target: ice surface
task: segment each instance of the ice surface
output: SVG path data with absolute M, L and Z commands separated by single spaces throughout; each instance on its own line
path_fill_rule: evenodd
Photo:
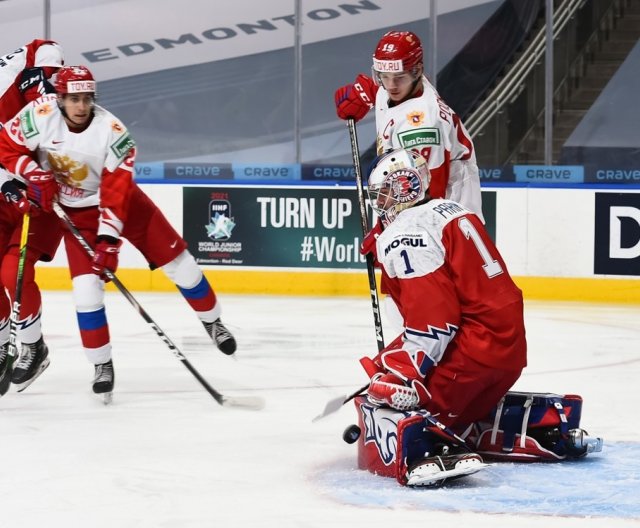
M 595 527 L 640 526 L 640 429 L 636 412 L 640 404 L 640 307 L 531 302 L 525 303 L 530 364 L 514 389 L 581 394 L 584 398 L 582 425 L 592 434 L 606 437 L 604 451 L 579 462 L 556 464 L 499 464 L 441 490 L 415 490 L 356 469 L 356 448 L 341 441 L 342 430 L 356 419 L 351 404 L 321 421 L 310 422 L 333 396 L 350 393 L 367 382 L 357 358 L 377 351 L 369 299 L 237 296 L 221 296 L 223 319 L 238 339 L 237 358 L 229 358 L 214 349 L 199 322 L 178 294 L 133 294 L 213 387 L 228 396 L 263 396 L 267 407 L 259 412 L 224 408 L 218 405 L 119 293 L 108 293 L 107 310 L 111 325 L 117 383 L 113 403 L 107 407 L 89 391 L 93 370 L 81 351 L 70 292 L 44 292 L 44 328 L 52 359 L 50 368 L 24 393 L 12 391 L 0 399 L 0 433 L 4 457 L 0 480 L 1 528 L 77 527 L 114 528 L 277 527 L 432 526 L 443 522 L 468 527 Z

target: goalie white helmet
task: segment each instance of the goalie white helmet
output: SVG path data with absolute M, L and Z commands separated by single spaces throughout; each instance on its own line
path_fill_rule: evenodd
M 425 200 L 430 182 L 430 173 L 425 159 L 417 153 L 403 149 L 397 149 L 380 156 L 374 163 L 368 179 L 368 192 L 372 208 L 380 218 L 385 227 L 391 223 L 401 211 L 419 204 Z

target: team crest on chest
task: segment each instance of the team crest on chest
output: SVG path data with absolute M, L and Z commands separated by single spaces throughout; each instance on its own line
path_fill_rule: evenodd
M 48 103 L 46 103 L 41 105 L 36 108 L 36 113 L 41 116 L 45 116 L 51 113 L 53 110 L 52 106 Z
M 81 164 L 72 159 L 68 156 L 59 156 L 53 153 L 49 152 L 47 156 L 48 161 L 59 182 L 67 185 L 71 187 L 79 187 L 89 174 L 89 167 L 85 164 Z
M 424 112 L 417 111 L 413 111 L 406 115 L 407 122 L 413 126 L 419 126 L 423 124 L 425 119 L 425 115 Z

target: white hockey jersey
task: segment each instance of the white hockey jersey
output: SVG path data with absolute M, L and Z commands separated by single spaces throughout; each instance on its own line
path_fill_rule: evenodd
M 0 122 L 3 123 L 9 120 L 26 104 L 44 94 L 44 88 L 42 84 L 42 79 L 36 79 L 24 78 L 25 71 L 40 65 L 38 61 L 38 54 L 40 50 L 45 51 L 45 47 L 51 47 L 54 41 L 37 39 L 0 58 Z
M 387 91 L 382 87 L 377 90 L 375 106 L 377 135 L 377 152 L 381 154 L 392 149 L 403 148 L 415 151 L 426 159 L 431 173 L 430 195 L 435 198 L 447 198 L 460 203 L 483 220 L 479 174 L 473 143 L 461 120 L 443 100 L 425 76 L 422 76 L 423 92 L 419 97 L 411 98 L 395 106 L 389 107 L 389 99 Z
M 59 186 L 58 200 L 63 205 L 70 207 L 100 206 L 104 216 L 106 210 L 110 218 L 109 223 L 116 231 L 105 230 L 102 221 L 99 233 L 119 237 L 127 208 L 127 203 L 132 185 L 135 154 L 134 142 L 122 122 L 102 107 L 95 105 L 93 118 L 88 127 L 80 132 L 70 131 L 57 104 L 56 95 L 47 95 L 26 106 L 0 133 L 0 163 L 15 174 L 22 175 L 35 168 L 36 163 L 44 169 L 53 171 Z

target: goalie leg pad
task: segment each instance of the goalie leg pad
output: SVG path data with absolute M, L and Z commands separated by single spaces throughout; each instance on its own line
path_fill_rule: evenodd
M 398 423 L 407 417 L 410 413 L 377 406 L 373 404 L 364 396 L 358 396 L 354 400 L 358 417 L 358 424 L 362 432 L 358 440 L 358 467 L 369 471 L 380 476 L 391 477 L 396 477 L 396 453 L 398 442 Z
M 422 410 L 410 411 L 400 411 L 372 404 L 365 396 L 358 396 L 354 400 L 358 416 L 358 424 L 362 432 L 358 440 L 358 467 L 382 476 L 395 478 L 402 486 L 407 484 L 408 468 L 416 462 L 446 451 L 445 446 L 456 447 L 448 435 L 433 424 L 428 413 Z
M 579 428 L 581 415 L 582 399 L 579 395 L 560 395 L 549 393 L 534 393 L 509 391 L 487 419 L 479 423 L 481 433 L 477 442 L 477 451 L 487 458 L 522 461 L 555 461 L 583 456 L 587 453 L 602 450 L 602 439 L 595 439 L 587 436 L 585 441 L 585 432 Z

